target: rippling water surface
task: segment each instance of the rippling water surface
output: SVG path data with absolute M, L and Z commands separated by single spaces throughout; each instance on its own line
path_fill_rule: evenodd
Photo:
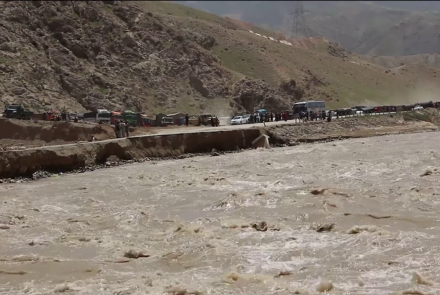
M 51 294 L 57 290 L 77 294 L 165 294 L 167 290 L 180 295 L 178 287 L 197 294 L 291 294 L 300 289 L 316 295 L 316 285 L 322 280 L 330 280 L 335 287 L 330 294 L 397 294 L 414 289 L 427 294 L 440 294 L 440 229 L 440 166 L 437 172 L 440 140 L 436 132 L 371 138 L 266 150 L 259 150 L 218 157 L 199 157 L 175 161 L 151 162 L 124 166 L 82 174 L 60 176 L 24 184 L 6 184 L 0 186 L 0 224 L 8 225 L 9 229 L 0 229 L 0 294 Z M 415 270 L 431 282 L 431 286 L 416 284 L 412 281 Z M 136 259 L 124 258 L 124 253 L 130 249 L 150 256 Z M 335 228 L 326 232 L 332 223 Z M 281 271 L 288 275 L 277 276 Z

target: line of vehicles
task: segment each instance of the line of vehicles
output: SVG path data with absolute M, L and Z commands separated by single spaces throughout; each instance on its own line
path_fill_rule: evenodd
M 139 126 L 150 127 L 165 127 L 171 125 L 176 125 L 181 126 L 185 124 L 185 120 L 186 114 L 184 113 L 163 114 L 163 113 L 151 116 L 127 110 L 121 112 L 113 111 L 109 111 L 105 109 L 99 109 L 95 112 L 81 114 L 77 114 L 79 120 L 115 125 L 117 121 L 123 120 L 133 127 Z M 189 116 L 188 123 L 194 126 L 211 125 L 212 120 L 217 123 L 218 119 L 215 115 L 206 114 L 198 116 Z
M 111 111 L 101 108 L 93 112 L 81 113 L 73 113 L 50 111 L 44 113 L 36 114 L 31 111 L 25 109 L 23 105 L 17 104 L 11 104 L 6 106 L 2 117 L 26 120 L 44 120 L 49 121 L 68 120 L 92 122 L 114 125 L 118 120 L 123 120 L 132 126 L 161 127 L 172 125 L 184 125 L 186 114 L 182 113 L 166 114 L 160 114 L 152 116 L 128 110 L 122 111 Z M 331 111 L 332 116 L 343 116 L 359 114 L 364 114 L 406 111 L 415 110 L 432 107 L 440 107 L 440 102 L 427 102 L 409 105 L 385 106 L 356 106 L 349 108 L 343 108 L 330 110 L 326 110 L 325 101 L 306 101 L 294 103 L 291 110 L 287 110 L 283 112 L 289 120 L 299 118 L 301 112 L 306 113 L 314 112 L 316 114 L 324 114 L 329 117 Z M 217 122 L 218 118 L 215 115 L 206 114 L 198 116 L 189 116 L 189 124 L 195 126 L 211 125 L 218 126 L 218 124 L 212 124 L 212 122 Z M 232 125 L 248 124 L 255 121 L 251 118 L 257 114 L 265 116 L 268 114 L 267 109 L 259 109 L 253 114 L 247 114 L 234 116 L 231 120 Z
M 320 114 L 325 113 L 326 117 L 330 116 L 330 111 L 332 116 L 339 116 L 356 115 L 378 113 L 397 112 L 404 111 L 419 110 L 432 107 L 440 107 L 440 102 L 432 102 L 434 101 L 408 105 L 386 106 L 356 106 L 348 108 L 344 108 L 329 110 L 326 109 L 325 101 L 306 101 L 294 103 L 291 110 L 286 110 L 284 112 L 289 120 L 299 118 L 301 112 L 306 113 L 314 112 L 316 114 Z M 247 114 L 243 115 L 234 116 L 231 120 L 231 125 L 236 125 L 252 123 L 251 114 Z M 266 115 L 267 111 L 264 108 L 256 111 L 254 113 Z
M 25 109 L 23 105 L 17 104 L 11 104 L 6 106 L 2 117 L 24 120 L 64 121 L 76 121 L 93 122 L 103 124 L 109 124 L 113 125 L 118 121 L 122 120 L 132 126 L 159 127 L 164 127 L 170 125 L 184 125 L 186 115 L 185 113 L 163 114 L 153 115 L 153 116 L 128 110 L 122 111 L 112 111 L 102 108 L 97 109 L 96 111 L 84 113 L 69 113 L 65 111 L 59 112 L 51 110 L 43 113 L 35 113 Z M 212 122 L 218 122 L 218 118 L 214 115 L 208 114 L 197 116 L 189 116 L 189 124 L 195 126 L 208 125 L 212 125 Z

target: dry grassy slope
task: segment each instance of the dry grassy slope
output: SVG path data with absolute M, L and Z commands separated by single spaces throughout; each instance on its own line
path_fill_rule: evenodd
M 424 64 L 440 69 L 440 54 L 419 54 L 421 55 L 399 56 L 377 56 L 361 55 L 360 57 L 365 60 L 369 61 L 384 67 L 391 69 L 399 67 L 403 65 L 416 64 Z
M 238 79 L 245 76 L 264 80 L 275 86 L 282 80 L 293 79 L 305 88 L 308 83 L 310 88 L 306 93 L 307 99 L 325 99 L 329 101 L 329 105 L 334 107 L 369 103 L 384 104 L 410 101 L 414 99 L 408 91 L 421 84 L 422 80 L 433 83 L 438 82 L 438 77 L 418 75 L 418 70 L 398 73 L 389 72 L 383 68 L 365 61 L 354 55 L 348 53 L 346 58 L 332 56 L 328 52 L 329 44 L 326 40 L 318 38 L 302 42 L 296 48 L 262 38 L 245 31 L 235 28 L 226 28 L 221 26 L 222 19 L 211 14 L 195 10 L 191 8 L 171 3 L 149 2 L 143 7 L 160 12 L 166 13 L 168 19 L 180 26 L 206 34 L 214 37 L 218 43 L 212 50 L 221 60 L 223 66 L 233 71 Z M 311 80 L 308 70 L 317 78 L 315 83 Z M 269 37 L 272 34 L 265 32 Z

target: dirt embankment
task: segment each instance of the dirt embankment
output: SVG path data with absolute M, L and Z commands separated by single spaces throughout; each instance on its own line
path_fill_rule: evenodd
M 270 136 L 270 143 L 276 145 L 295 145 L 302 142 L 312 142 L 338 139 L 367 137 L 391 134 L 407 133 L 429 131 L 434 131 L 439 130 L 437 126 L 431 122 L 416 120 L 405 120 L 403 116 L 399 115 L 391 116 L 374 116 L 356 117 L 348 119 L 336 120 L 330 122 L 309 122 L 308 124 L 290 125 L 281 125 L 268 127 L 261 131 Z
M 152 157 L 164 158 L 181 156 L 185 154 L 192 154 L 207 153 L 215 149 L 219 151 L 234 151 L 252 146 L 252 141 L 263 133 L 270 136 L 270 142 L 274 145 L 295 145 L 301 142 L 325 141 L 337 139 L 367 137 L 389 134 L 434 131 L 438 130 L 437 126 L 429 122 L 413 121 L 405 121 L 402 116 L 384 117 L 374 116 L 339 120 L 332 122 L 311 122 L 307 124 L 278 125 L 273 127 L 236 130 L 149 136 L 122 139 L 111 141 L 78 143 L 77 145 L 42 147 L 33 149 L 8 151 L 0 152 L 0 178 L 12 178 L 20 176 L 27 177 L 38 171 L 59 172 L 67 172 L 103 164 L 113 158 L 125 161 L 133 160 L 137 161 Z M 103 126 L 92 126 L 89 132 L 76 130 L 77 134 L 91 135 L 96 132 L 103 136 L 113 136 L 112 131 Z M 76 129 L 74 127 L 59 130 L 69 132 Z M 50 131 L 47 135 L 37 137 L 50 139 Z M 67 123 L 58 123 L 62 126 L 71 126 Z M 93 128 L 104 128 L 97 131 Z
M 93 135 L 97 141 L 115 138 L 114 130 L 111 126 L 103 125 L 80 123 L 61 122 L 29 121 L 25 121 L 9 119 L 0 119 L 0 149 L 12 148 L 22 146 L 31 147 L 49 145 L 56 145 L 69 143 L 73 143 L 79 141 L 90 141 Z
M 210 152 L 214 149 L 221 151 L 230 151 L 251 146 L 253 140 L 260 135 L 260 131 L 256 129 L 192 133 L 173 135 L 164 135 L 128 138 L 107 142 L 93 142 L 80 143 L 76 145 L 44 147 L 28 150 L 0 152 L 0 178 L 11 178 L 19 176 L 31 176 L 35 171 L 65 172 L 104 163 L 111 157 L 123 160 L 139 160 L 148 157 L 167 157 L 193 153 L 201 153 Z

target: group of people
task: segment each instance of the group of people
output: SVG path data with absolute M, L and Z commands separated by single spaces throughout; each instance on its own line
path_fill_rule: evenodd
M 299 119 L 302 121 L 315 121 L 319 119 L 324 120 L 328 119 L 326 120 L 329 122 L 331 121 L 332 117 L 331 111 L 330 110 L 327 117 L 327 115 L 325 111 L 323 111 L 319 113 L 312 111 L 306 112 L 302 111 L 300 112 L 299 113 Z
M 219 119 L 214 115 L 215 116 L 212 116 L 210 120 L 211 122 L 211 126 L 214 127 L 218 127 L 220 123 Z
M 257 112 L 250 116 L 250 123 L 261 123 L 270 122 L 277 121 L 275 122 L 282 121 L 286 121 L 292 119 L 288 112 L 276 113 L 267 113 L 265 114 Z M 303 122 L 310 121 L 315 121 L 319 119 L 324 120 L 331 121 L 332 117 L 331 111 L 327 116 L 325 111 L 319 113 L 312 111 L 307 112 L 301 111 L 298 115 L 299 120 Z
M 129 123 L 122 120 L 117 120 L 115 124 L 115 133 L 117 138 L 122 138 L 129 137 Z
M 268 113 L 264 114 L 260 112 L 257 112 L 250 116 L 250 123 L 270 122 L 276 121 L 277 122 L 282 120 L 286 121 L 290 118 L 288 118 L 288 114 L 287 112 L 279 113 Z

